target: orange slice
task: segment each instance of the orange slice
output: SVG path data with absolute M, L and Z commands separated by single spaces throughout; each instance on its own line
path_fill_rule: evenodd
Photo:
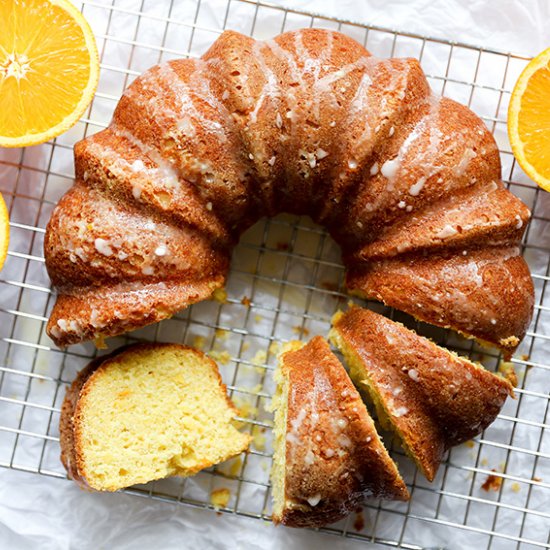
M 508 113 L 508 133 L 513 152 L 517 160 L 527 175 L 546 191 L 550 191 L 550 48 L 541 53 L 530 62 L 520 76 L 513 90 Z
M 44 142 L 62 133 L 75 124 L 91 101 L 98 81 L 99 65 L 96 43 L 90 27 L 80 12 L 67 0 L 0 0 L 0 147 L 22 147 Z
M 4 199 L 0 193 L 0 271 L 4 264 L 7 255 L 9 239 L 9 217 L 7 208 Z

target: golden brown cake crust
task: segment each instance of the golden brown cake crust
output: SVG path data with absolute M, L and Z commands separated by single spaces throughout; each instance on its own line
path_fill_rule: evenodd
M 351 369 L 355 384 L 364 390 L 371 386 L 379 396 L 389 421 L 396 429 L 414 459 L 430 482 L 434 478 L 445 451 L 478 435 L 493 422 L 500 411 L 508 395 L 513 395 L 512 385 L 506 380 L 463 358 L 455 355 L 403 326 L 369 310 L 353 307 L 342 315 L 336 315 L 330 339 L 341 348 L 350 364 L 356 359 L 361 365 L 360 369 Z
M 102 336 L 111 336 L 162 320 L 193 303 L 208 298 L 216 288 L 223 286 L 229 261 L 225 253 L 215 250 L 209 240 L 194 229 L 174 226 L 169 220 L 164 220 L 118 201 L 108 201 L 100 191 L 77 184 L 63 197 L 49 223 L 44 247 L 49 264 L 56 267 L 49 274 L 59 294 L 46 329 L 59 346 L 64 346 Z
M 283 376 L 289 380 L 286 444 L 285 506 L 281 517 L 274 517 L 274 522 L 295 527 L 317 527 L 339 520 L 358 507 L 366 497 L 407 500 L 409 495 L 395 465 L 380 440 L 365 406 L 344 369 L 323 338 L 315 337 L 301 349 L 284 353 L 280 359 Z
M 534 288 L 528 267 L 516 247 L 496 247 L 492 248 L 468 250 L 455 254 L 445 251 L 427 256 L 406 255 L 372 262 L 362 269 L 351 269 L 346 275 L 346 284 L 349 291 L 362 296 L 382 301 L 387 305 L 406 312 L 423 321 L 439 326 L 448 327 L 501 348 L 507 357 L 511 356 L 524 336 L 530 323 L 534 304 Z
M 384 259 L 429 250 L 432 255 L 441 251 L 457 249 L 458 253 L 475 248 L 479 242 L 490 242 L 493 247 L 503 246 L 511 242 L 519 242 L 530 217 L 529 209 L 505 188 L 502 182 L 496 182 L 491 186 L 469 186 L 442 200 L 419 209 L 414 216 L 404 218 L 391 225 L 387 225 L 377 240 L 357 250 L 349 262 L 356 265 L 378 259 Z
M 233 246 L 243 231 L 263 216 L 286 212 L 309 215 L 326 228 L 342 248 L 350 289 L 360 291 L 428 321 L 447 326 L 513 353 L 531 319 L 534 298 L 528 270 L 518 248 L 531 212 L 505 189 L 500 179 L 500 159 L 496 142 L 482 120 L 465 106 L 433 94 L 417 59 L 378 59 L 349 37 L 326 29 L 302 29 L 261 42 L 232 31 L 225 32 L 200 59 L 173 60 L 151 68 L 135 80 L 123 94 L 109 128 L 75 145 L 76 182 L 54 210 L 45 235 L 46 268 L 59 295 L 46 330 L 57 345 L 63 346 L 100 336 L 115 335 L 168 317 L 180 309 L 201 300 L 224 283 Z M 494 283 L 475 286 L 476 274 L 469 270 L 456 273 L 441 268 L 440 255 L 456 263 L 461 255 L 495 255 L 502 249 L 515 250 Z M 455 308 L 452 296 L 435 303 L 429 292 L 419 292 L 414 301 L 394 273 L 396 265 L 414 285 L 420 271 L 433 272 L 439 288 L 466 289 L 467 308 Z M 483 305 L 488 288 L 508 295 L 489 313 Z M 95 292 L 107 305 L 90 309 L 88 302 Z
M 95 338 L 112 336 L 139 328 L 168 318 L 178 311 L 196 302 L 209 298 L 216 289 L 223 286 L 224 279 L 221 275 L 210 280 L 185 283 L 175 282 L 156 282 L 148 284 L 136 283 L 122 283 L 113 286 L 93 287 L 80 291 L 73 289 L 70 294 L 62 294 L 58 296 L 55 307 L 48 321 L 47 330 L 60 346 L 64 347 L 68 345 Z

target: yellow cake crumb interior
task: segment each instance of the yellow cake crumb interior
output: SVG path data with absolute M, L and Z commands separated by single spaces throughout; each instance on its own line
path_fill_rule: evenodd
M 285 484 L 286 434 L 287 412 L 286 404 L 288 400 L 288 382 L 278 368 L 275 374 L 275 379 L 277 383 L 276 391 L 273 397 L 274 418 L 273 441 L 274 450 L 271 477 L 273 504 L 273 515 L 280 518 L 284 505 Z
M 79 421 L 75 425 L 75 434 L 84 476 L 92 488 L 103 490 L 112 490 L 174 475 L 186 476 L 236 455 L 248 446 L 249 436 L 241 433 L 233 426 L 232 419 L 235 413 L 226 397 L 225 388 L 220 381 L 214 364 L 201 354 L 189 349 L 157 348 L 123 355 L 100 368 L 87 383 L 87 390 L 82 393 L 76 413 Z
M 294 341 L 284 345 L 278 358 L 278 366 L 274 373 L 275 381 L 277 385 L 273 399 L 271 408 L 274 412 L 273 445 L 274 450 L 273 455 L 273 461 L 271 473 L 271 479 L 273 503 L 273 518 L 281 518 L 285 504 L 285 485 L 286 475 L 285 471 L 286 459 L 286 445 L 287 419 L 289 384 L 288 376 L 284 372 L 284 355 L 286 352 L 295 351 L 304 345 L 300 342 Z
M 415 462 L 419 469 L 423 470 L 422 465 L 418 459 L 410 449 L 404 440 L 401 432 L 397 426 L 392 420 L 383 400 L 376 389 L 376 385 L 369 380 L 368 372 L 364 367 L 358 354 L 349 346 L 336 329 L 331 327 L 329 334 L 329 340 L 342 354 L 348 366 L 350 377 L 357 388 L 365 400 L 373 405 L 376 411 L 378 421 L 383 429 L 394 433 L 406 454 Z M 343 315 L 343 312 L 339 311 L 332 317 L 332 325 L 334 327 Z

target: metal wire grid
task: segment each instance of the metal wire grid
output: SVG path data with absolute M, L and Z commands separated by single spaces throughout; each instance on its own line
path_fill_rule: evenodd
M 169 58 L 200 55 L 226 27 L 262 38 L 295 28 L 322 25 L 350 34 L 379 56 L 418 56 L 435 90 L 467 104 L 481 115 L 499 142 L 506 183 L 534 212 L 522 246 L 533 273 L 537 302 L 533 323 L 514 363 L 520 379 L 517 401 L 508 403 L 496 422 L 470 446 L 453 449 L 433 484 L 423 481 L 396 445 L 391 448 L 413 496 L 409 504 L 369 501 L 361 514 L 321 530 L 326 533 L 412 549 L 457 539 L 484 548 L 550 548 L 549 514 L 550 486 L 549 363 L 550 336 L 545 332 L 550 320 L 547 289 L 550 278 L 550 200 L 526 178 L 514 161 L 505 137 L 506 109 L 512 84 L 528 59 L 521 56 L 288 10 L 277 5 L 246 0 L 190 0 L 159 5 L 147 0 L 83 1 L 83 12 L 92 24 L 101 53 L 102 76 L 96 97 L 81 122 L 66 134 L 41 147 L 0 151 L 0 188 L 10 208 L 12 243 L 0 283 L 0 462 L 1 466 L 57 477 L 66 477 L 58 458 L 58 418 L 65 387 L 97 351 L 92 345 L 77 345 L 63 353 L 52 346 L 43 329 L 53 301 L 42 253 L 44 227 L 56 202 L 72 181 L 72 147 L 74 142 L 105 127 L 122 91 L 136 75 L 151 65 Z M 225 382 L 241 409 L 243 425 L 255 435 L 250 454 L 188 480 L 165 480 L 127 491 L 133 494 L 211 509 L 210 492 L 221 487 L 230 489 L 230 499 L 222 511 L 263 519 L 270 517 L 269 479 L 271 415 L 265 410 L 273 390 L 274 346 L 283 341 L 327 332 L 332 313 L 349 298 L 342 291 L 343 273 L 337 248 L 324 231 L 305 218 L 283 216 L 260 222 L 245 235 L 235 252 L 225 303 L 207 302 L 195 305 L 170 320 L 111 341 L 111 347 L 137 339 L 185 342 L 202 347 L 218 358 Z M 494 369 L 498 366 L 500 357 L 446 331 L 420 325 L 397 312 L 383 311 Z M 495 468 L 502 483 L 493 494 L 479 488 Z

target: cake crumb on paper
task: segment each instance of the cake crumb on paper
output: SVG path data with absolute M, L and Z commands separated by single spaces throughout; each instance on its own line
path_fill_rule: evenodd
M 306 337 L 310 335 L 310 331 L 308 328 L 299 326 L 300 325 L 295 325 L 297 326 L 292 327 L 293 332 L 297 334 L 304 334 L 302 335 Z
M 226 350 L 221 351 L 211 350 L 208 354 L 211 358 L 220 363 L 224 365 L 226 365 L 230 362 L 231 358 L 231 357 L 228 351 Z
M 243 398 L 238 396 L 234 396 L 233 401 L 238 411 L 240 417 L 245 418 L 254 418 L 258 413 L 258 408 L 253 405 L 247 400 Z
M 192 342 L 192 346 L 200 350 L 204 349 L 204 348 L 206 341 L 205 337 L 203 336 L 197 335 L 199 336 L 195 336 Z
M 229 472 L 231 476 L 236 477 L 240 474 L 241 469 L 243 462 L 241 458 L 242 457 L 236 457 L 238 458 L 234 459 L 231 465 Z
M 221 340 L 225 340 L 227 339 L 229 335 L 229 331 L 224 329 L 216 329 L 215 332 L 216 339 L 217 338 Z
M 491 491 L 498 492 L 502 485 L 503 478 L 497 475 L 496 476 L 497 470 L 493 469 L 491 471 L 495 473 L 488 475 L 486 480 L 481 486 L 482 489 L 487 492 Z
M 365 526 L 365 522 L 364 517 L 362 511 L 360 511 L 356 513 L 356 516 L 353 525 L 354 530 L 358 531 L 362 531 L 363 530 Z
M 282 242 L 277 242 L 276 247 L 277 250 L 282 251 L 288 251 L 290 247 L 289 243 L 281 241 Z
M 231 496 L 229 489 L 225 488 L 220 488 L 212 491 L 210 499 L 212 506 L 217 510 L 227 507 Z
M 253 433 L 253 439 L 254 445 L 257 450 L 264 451 L 266 444 L 265 428 L 261 426 L 254 426 L 252 431 Z
M 239 476 L 243 462 L 241 457 L 239 456 L 229 460 L 217 466 L 218 471 L 219 471 L 225 475 L 233 478 L 237 478 Z
M 266 351 L 262 350 L 259 350 L 254 356 L 251 360 L 251 363 L 255 366 L 257 371 L 260 373 L 264 372 L 263 371 L 263 367 L 266 363 L 267 359 L 267 355 Z

